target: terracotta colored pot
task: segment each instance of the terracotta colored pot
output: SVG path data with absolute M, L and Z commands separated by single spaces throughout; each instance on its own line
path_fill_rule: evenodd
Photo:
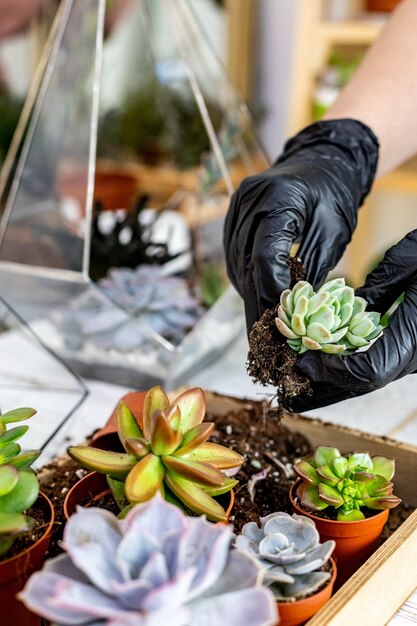
M 305 623 L 318 612 L 331 597 L 337 573 L 336 562 L 331 557 L 332 573 L 331 578 L 326 586 L 317 593 L 309 597 L 293 602 L 277 602 L 280 620 L 278 626 L 300 626 Z
M 401 1 L 402 0 L 366 0 L 366 8 L 368 11 L 385 12 L 389 12 L 394 10 Z
M 52 527 L 54 522 L 54 509 L 50 500 L 41 492 L 38 499 L 42 499 L 45 506 L 50 512 L 50 520 L 41 538 L 37 541 L 29 548 L 18 554 L 6 560 L 0 562 L 0 606 L 4 607 L 4 615 L 7 616 L 7 623 L 11 626 L 40 626 L 41 622 L 41 618 L 28 611 L 20 601 L 15 598 L 16 594 L 21 591 L 31 574 L 40 569 L 44 563 L 46 550 L 48 550 L 51 538 Z
M 102 498 L 110 494 L 105 475 L 93 472 L 83 478 L 74 485 L 68 493 L 64 502 L 64 513 L 67 520 L 75 512 L 77 505 L 89 500 L 96 502 Z M 218 498 L 225 507 L 227 519 L 229 519 L 234 503 L 234 493 L 233 490 Z
M 138 182 L 135 176 L 131 173 L 115 165 L 107 165 L 103 166 L 97 166 L 95 174 L 94 191 L 94 202 L 100 202 L 102 210 L 114 211 L 118 209 L 123 209 L 130 210 L 138 193 Z M 61 173 L 58 179 L 58 188 L 60 196 L 74 199 L 80 208 L 81 215 L 85 215 L 85 208 L 87 185 L 87 173 L 83 170 L 74 169 L 64 173 Z
M 389 514 L 388 510 L 381 511 L 373 516 L 362 520 L 351 522 L 343 522 L 321 518 L 305 510 L 298 505 L 301 481 L 297 481 L 290 489 L 290 497 L 293 509 L 295 513 L 306 516 L 314 520 L 322 542 L 332 539 L 337 543 L 333 555 L 337 561 L 338 573 L 336 588 L 340 587 L 372 554 L 378 547 L 381 534 Z
M 117 407 L 116 406 L 104 427 L 97 431 L 90 442 L 91 447 L 96 447 L 107 450 L 122 451 L 122 448 L 117 436 L 111 436 L 116 434 L 116 425 L 115 418 Z M 122 397 L 121 399 L 133 413 L 140 426 L 142 425 L 142 415 L 143 403 L 147 392 L 137 392 L 131 392 Z

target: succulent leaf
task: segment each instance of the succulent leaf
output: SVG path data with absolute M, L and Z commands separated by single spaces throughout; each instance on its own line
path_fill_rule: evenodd
M 358 509 L 353 509 L 347 512 L 344 512 L 343 509 L 339 509 L 337 516 L 337 521 L 345 522 L 349 522 L 358 521 L 365 519 L 365 515 Z
M 21 453 L 17 456 L 9 459 L 7 463 L 19 469 L 26 469 L 32 465 L 37 459 L 40 456 L 41 452 L 40 450 L 28 450 L 30 451 L 25 451 Z
M 340 480 L 336 473 L 332 471 L 331 467 L 327 465 L 322 465 L 324 466 L 319 466 L 316 470 L 317 475 L 319 479 L 318 482 L 323 482 L 331 486 L 334 486 L 338 484 Z
M 170 404 L 167 396 L 160 386 L 157 386 L 150 389 L 145 396 L 143 407 L 143 429 L 144 437 L 148 440 L 150 440 L 152 432 L 151 425 L 152 416 L 156 411 L 165 412 L 168 410 Z
M 200 485 L 216 487 L 223 487 L 225 480 L 225 476 L 211 465 L 204 463 L 188 460 L 181 457 L 169 456 L 163 456 L 162 461 L 166 468 L 187 479 L 197 483 Z
M 206 403 L 204 393 L 201 388 L 194 388 L 186 391 L 176 398 L 174 402 L 179 408 L 181 413 L 181 429 L 182 433 L 186 433 L 187 431 L 201 423 L 204 419 L 206 412 Z
M 341 278 L 330 281 L 324 285 L 315 294 L 310 284 L 302 280 L 294 286 L 292 291 L 287 290 L 282 294 L 275 323 L 280 333 L 286 337 L 288 345 L 298 353 L 302 354 L 308 350 L 320 350 L 326 353 L 335 354 L 340 354 L 366 346 L 381 333 L 380 314 L 376 312 L 365 312 L 367 302 L 362 298 L 355 297 L 353 289 L 345 285 L 345 280 Z
M 141 458 L 147 455 L 150 447 L 146 440 L 142 439 L 125 439 L 125 449 L 127 453 L 136 457 Z
M 181 412 L 178 406 L 179 405 L 173 404 L 175 405 L 171 405 L 166 414 L 166 416 L 172 428 L 176 432 L 180 430 L 181 424 Z
M 395 471 L 395 460 L 392 458 L 380 456 L 372 456 L 372 472 L 376 475 L 382 476 L 389 481 L 393 478 Z
M 0 437 L 0 449 L 12 442 L 14 442 L 21 438 L 28 430 L 29 426 L 23 425 L 25 426 L 20 426 L 12 428 L 4 432 Z
M 20 445 L 14 442 L 12 442 L 7 444 L 0 449 L 0 465 L 7 463 L 13 458 L 18 456 L 21 451 Z
M 182 456 L 188 454 L 198 447 L 205 443 L 212 433 L 215 427 L 214 423 L 205 422 L 194 427 L 186 432 L 183 436 L 181 444 L 174 452 L 174 456 Z
M 36 410 L 32 408 L 25 407 L 14 409 L 0 415 L 0 421 L 4 424 L 14 423 L 28 419 L 36 414 Z
M 138 461 L 133 455 L 102 450 L 86 446 L 71 446 L 67 451 L 70 457 L 83 467 L 91 470 L 110 475 L 112 478 L 119 479 L 125 478 Z
M 343 478 L 345 475 L 348 469 L 349 464 L 347 458 L 341 456 L 337 456 L 333 458 L 331 465 L 334 472 L 339 478 Z
M 191 460 L 206 463 L 208 463 L 217 469 L 230 469 L 238 467 L 243 464 L 243 457 L 236 452 L 216 443 L 206 442 L 190 453 L 185 457 Z
M 154 426 L 151 437 L 151 447 L 154 454 L 159 455 L 165 455 L 173 453 L 181 442 L 181 433 L 174 431 L 170 423 L 163 413 L 159 412 L 155 412 L 153 417 L 154 421 Z
M 146 501 L 151 499 L 159 489 L 164 477 L 165 470 L 160 457 L 150 453 L 138 462 L 129 473 L 126 479 L 125 486 L 125 490 L 126 496 L 131 503 L 137 503 Z
M 14 488 L 0 497 L 0 511 L 3 513 L 19 513 L 26 510 L 34 504 L 39 494 L 39 483 L 36 475 L 30 471 L 20 471 L 18 475 L 18 480 Z
M 213 497 L 221 496 L 231 491 L 234 487 L 238 485 L 239 481 L 235 479 L 231 478 L 225 477 L 224 481 L 223 486 L 217 487 L 213 487 L 202 485 L 201 484 L 201 488 L 208 494 Z
M 19 473 L 17 469 L 12 466 L 8 465 L 0 466 L 0 497 L 8 493 L 17 485 L 19 477 Z
M 318 492 L 320 499 L 328 504 L 334 506 L 336 509 L 344 504 L 344 499 L 341 493 L 335 488 L 331 486 L 324 483 L 319 483 L 318 488 Z
M 116 411 L 116 425 L 118 434 L 120 441 L 127 452 L 129 452 L 126 447 L 126 441 L 129 439 L 136 439 L 143 438 L 143 434 L 133 414 L 129 408 L 124 402 L 120 402 Z
M 318 485 L 319 480 L 316 469 L 309 463 L 305 460 L 302 459 L 294 465 L 294 469 L 298 476 L 308 483 L 314 485 Z
M 364 499 L 364 505 L 372 509 L 380 510 L 391 509 L 397 506 L 401 503 L 401 499 L 393 495 L 379 495 L 381 496 L 370 497 Z
M 217 522 L 226 522 L 227 518 L 224 510 L 219 503 L 215 500 L 206 492 L 192 482 L 168 470 L 165 477 L 166 483 L 171 491 L 191 510 L 198 515 L 206 515 L 207 519 Z
M 348 463 L 349 469 L 355 472 L 361 472 L 372 471 L 373 465 L 371 458 L 368 453 L 355 453 L 348 456 Z
M 31 525 L 31 519 L 24 515 L 20 513 L 0 513 L 0 534 L 1 540 L 3 539 L 2 535 L 17 535 L 21 533 L 25 532 L 30 529 Z M 4 553 L 0 549 L 0 554 Z
M 325 509 L 329 506 L 328 503 L 321 499 L 318 492 L 318 487 L 311 485 L 304 488 L 301 495 L 301 505 L 307 509 L 314 511 L 320 511 Z
M 340 451 L 336 448 L 325 446 L 318 446 L 314 453 L 314 463 L 316 467 L 319 467 L 325 465 L 331 464 L 335 458 L 341 457 Z

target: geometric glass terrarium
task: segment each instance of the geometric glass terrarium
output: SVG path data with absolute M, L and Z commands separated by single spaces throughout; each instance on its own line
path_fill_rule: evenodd
M 231 191 L 242 178 L 268 166 L 251 128 L 253 124 L 247 109 L 238 96 L 193 14 L 193 0 L 137 0 L 119 28 L 130 30 L 130 43 L 127 50 L 115 52 L 113 35 L 105 42 L 106 0 L 65 0 L 58 11 L 38 74 L 27 101 L 1 178 L 0 265 L 0 289 L 5 300 L 28 322 L 44 343 L 83 375 L 139 388 L 161 383 L 171 388 L 186 380 L 188 375 L 221 355 L 244 328 L 240 299 L 227 283 L 222 247 L 222 226 Z

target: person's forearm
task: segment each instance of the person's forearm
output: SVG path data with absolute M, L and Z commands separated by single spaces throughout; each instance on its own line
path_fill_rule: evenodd
M 324 119 L 349 118 L 358 119 L 366 124 L 374 131 L 380 143 L 380 152 L 377 176 L 379 176 L 395 168 L 408 158 L 417 153 L 417 40 L 416 36 L 417 18 L 417 0 L 403 0 L 381 35 L 366 56 L 363 62 L 347 86 L 343 90 L 335 103 L 327 112 Z

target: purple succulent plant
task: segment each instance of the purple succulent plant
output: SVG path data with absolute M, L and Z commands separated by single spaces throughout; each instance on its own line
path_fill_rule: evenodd
M 81 509 L 70 519 L 65 528 L 63 546 L 66 553 L 46 563 L 43 570 L 32 575 L 20 597 L 28 608 L 58 625 L 121 626 L 160 626 L 166 622 L 171 626 L 206 626 L 223 623 L 229 626 L 272 626 L 278 622 L 276 605 L 270 590 L 258 585 L 259 568 L 249 556 L 231 547 L 232 531 L 229 526 L 209 524 L 204 517 L 194 518 L 185 516 L 181 510 L 165 501 L 159 495 L 148 502 L 135 506 L 124 520 L 119 520 L 110 512 L 94 508 Z

